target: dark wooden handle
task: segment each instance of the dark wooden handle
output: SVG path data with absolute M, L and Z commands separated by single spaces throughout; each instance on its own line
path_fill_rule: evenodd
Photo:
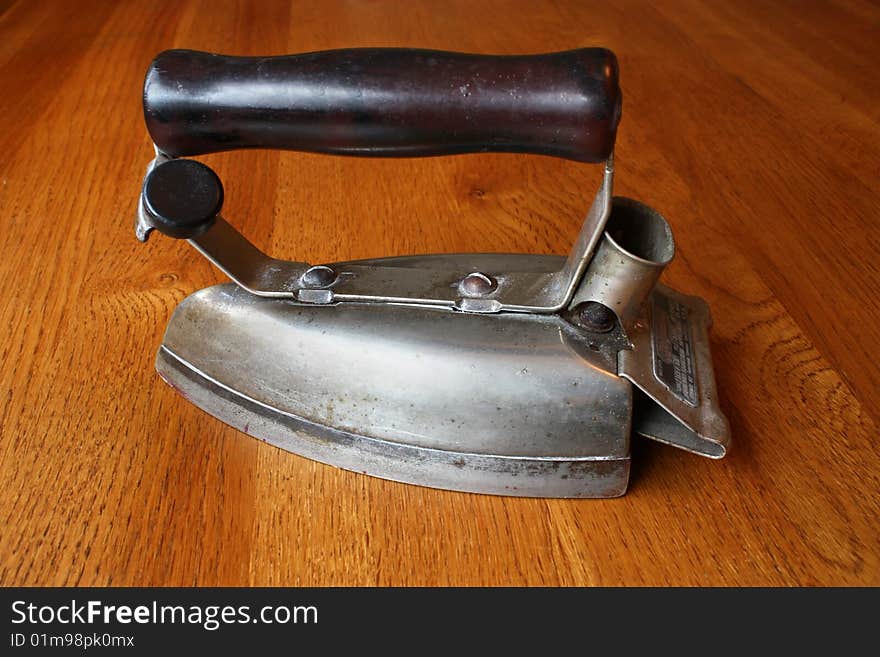
M 235 57 L 175 49 L 161 53 L 149 67 L 144 85 L 144 110 L 147 127 L 158 149 L 171 156 L 195 155 L 240 148 L 268 148 L 363 156 L 427 156 L 488 151 L 544 154 L 586 162 L 600 162 L 611 154 L 622 105 L 615 54 L 600 47 L 540 55 L 498 56 L 406 49 L 352 49 L 273 57 Z

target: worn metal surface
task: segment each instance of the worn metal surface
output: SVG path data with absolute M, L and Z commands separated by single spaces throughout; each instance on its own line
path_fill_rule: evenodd
M 471 315 L 441 309 L 369 304 L 308 305 L 262 299 L 228 283 L 199 291 L 180 304 L 169 325 L 156 363 L 161 375 L 193 402 L 224 421 L 280 447 L 337 466 L 387 478 L 436 487 L 497 494 L 564 497 L 605 497 L 623 494 L 627 485 L 632 391 L 629 383 L 616 375 L 612 354 L 592 351 L 566 321 L 557 316 L 506 314 L 502 316 Z M 576 351 L 571 344 L 584 342 Z

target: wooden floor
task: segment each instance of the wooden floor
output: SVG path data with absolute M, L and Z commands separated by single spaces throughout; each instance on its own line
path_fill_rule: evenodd
M 5 282 L 0 314 L 0 583 L 38 585 L 346 585 L 363 584 L 560 585 L 829 585 L 880 584 L 880 320 L 880 75 L 880 6 L 870 0 L 742 2 L 436 2 L 35 1 L 0 0 L 0 280 Z M 728 458 L 716 463 L 658 444 L 636 441 L 631 491 L 621 499 L 602 501 L 511 499 L 421 489 L 348 473 L 282 452 L 222 425 L 175 394 L 153 372 L 153 358 L 171 311 L 186 294 L 224 278 L 185 244 L 157 236 L 144 246 L 134 239 L 133 216 L 150 145 L 140 109 L 141 78 L 153 54 L 172 46 L 242 54 L 275 54 L 354 46 L 410 46 L 493 53 L 553 51 L 604 44 L 619 54 L 625 111 L 616 149 L 616 191 L 661 209 L 673 226 L 679 252 L 663 280 L 709 301 L 715 320 L 712 341 L 722 407 L 730 419 L 735 444 Z M 490 155 L 391 161 L 245 151 L 206 158 L 227 184 L 226 215 L 262 248 L 281 256 L 316 262 L 415 252 L 495 251 L 566 253 L 600 178 L 600 168 L 541 157 Z

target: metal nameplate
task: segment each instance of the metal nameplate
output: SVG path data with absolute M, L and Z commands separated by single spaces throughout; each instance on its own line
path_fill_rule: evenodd
M 698 406 L 698 397 L 695 364 L 688 307 L 665 295 L 658 294 L 653 296 L 652 319 L 653 369 L 655 377 L 661 382 L 677 397 L 691 406 Z

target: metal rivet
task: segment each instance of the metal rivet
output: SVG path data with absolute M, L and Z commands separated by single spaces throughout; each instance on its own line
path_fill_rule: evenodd
M 584 328 L 590 331 L 598 333 L 605 333 L 610 331 L 614 328 L 616 321 L 614 312 L 603 304 L 596 302 L 588 302 L 577 307 L 577 322 Z
M 473 272 L 464 277 L 459 284 L 459 291 L 463 296 L 474 297 L 479 297 L 487 295 L 491 293 L 497 289 L 497 281 L 492 277 L 480 272 Z
M 300 283 L 302 287 L 310 289 L 319 289 L 329 287 L 337 278 L 336 273 L 332 268 L 322 265 L 318 265 L 310 268 L 303 273 L 300 278 Z

